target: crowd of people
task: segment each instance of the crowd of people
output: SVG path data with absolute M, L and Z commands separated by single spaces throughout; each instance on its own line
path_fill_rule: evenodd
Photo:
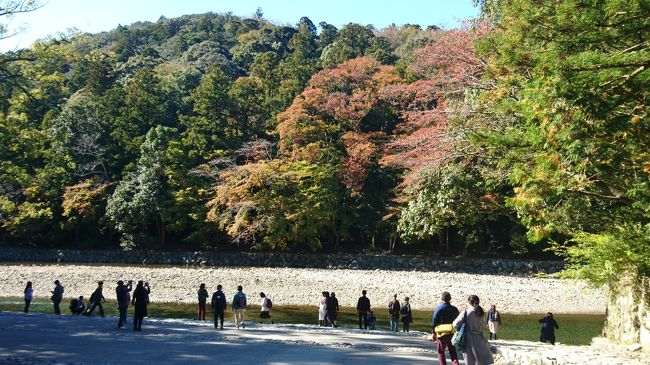
M 458 364 L 458 350 L 462 352 L 466 364 L 493 364 L 493 359 L 487 340 L 484 336 L 485 326 L 487 324 L 490 340 L 496 340 L 502 317 L 493 304 L 486 313 L 480 305 L 480 298 L 475 295 L 468 296 L 467 308 L 461 311 L 451 304 L 451 296 L 449 292 L 443 292 L 440 297 L 441 303 L 435 308 L 432 318 L 432 338 L 436 345 L 440 365 L 446 364 L 446 351 L 453 364 Z M 133 305 L 133 331 L 141 331 L 143 319 L 147 316 L 151 290 L 149 283 L 139 280 L 134 290 L 132 279 L 126 282 L 119 280 L 115 289 L 119 314 L 117 327 L 121 328 L 126 323 L 129 305 Z M 388 303 L 387 312 L 390 325 L 390 331 L 397 332 L 401 321 L 403 332 L 409 332 L 410 324 L 413 320 L 410 298 L 406 296 L 401 303 L 396 293 Z M 74 315 L 92 315 L 95 309 L 104 317 L 104 308 L 103 281 L 99 281 L 86 306 L 83 295 L 70 301 L 69 310 Z M 334 292 L 324 291 L 318 305 L 319 327 L 337 327 L 338 313 L 340 309 L 339 302 Z M 372 330 L 376 328 L 377 318 L 372 308 L 366 290 L 362 290 L 356 306 L 359 329 Z M 222 285 L 217 285 L 216 290 L 211 297 L 211 307 L 214 317 L 214 328 L 223 330 L 224 316 L 228 303 Z M 247 297 L 240 284 L 231 301 L 236 329 L 245 329 Z M 551 312 L 539 321 L 541 328 L 540 341 L 555 344 L 555 330 L 559 327 Z M 206 320 L 207 301 L 210 296 L 205 283 L 201 283 L 197 292 L 198 309 L 197 320 Z M 259 304 L 260 310 L 260 322 L 267 321 L 274 324 L 271 312 L 273 305 L 272 300 L 262 291 Z M 60 304 L 63 298 L 64 288 L 59 280 L 55 280 L 51 298 L 55 315 L 61 315 Z M 29 312 L 30 305 L 34 297 L 33 283 L 29 281 L 24 289 L 25 313 Z

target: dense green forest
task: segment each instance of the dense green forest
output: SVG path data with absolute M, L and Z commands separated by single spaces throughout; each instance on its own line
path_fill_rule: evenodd
M 265 20 L 261 8 L 253 18 L 210 13 L 133 24 L 98 34 L 70 34 L 36 42 L 31 48 L 0 55 L 0 240 L 7 245 L 146 248 L 202 247 L 206 248 L 311 251 L 396 251 L 412 246 L 433 253 L 537 254 L 546 247 L 603 271 L 602 281 L 615 270 L 604 261 L 631 262 L 644 273 L 650 265 L 650 140 L 647 120 L 649 6 L 646 1 L 524 0 L 478 1 L 482 16 L 451 30 L 409 24 L 378 29 L 356 23 L 338 27 L 303 17 L 294 25 L 278 25 Z

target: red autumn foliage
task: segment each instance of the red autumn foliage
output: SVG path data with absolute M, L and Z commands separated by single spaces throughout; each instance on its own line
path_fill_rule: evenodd
M 404 183 L 408 186 L 424 169 L 437 166 L 452 157 L 451 153 L 453 145 L 447 127 L 452 117 L 460 114 L 467 90 L 482 88 L 482 77 L 487 63 L 476 55 L 474 43 L 488 34 L 491 30 L 489 24 L 476 22 L 466 24 L 461 28 L 442 33 L 437 41 L 414 51 L 415 60 L 408 65 L 408 70 L 422 79 L 406 85 L 393 85 L 382 89 L 382 98 L 401 110 L 401 119 L 396 129 L 397 138 L 385 148 L 385 155 L 380 162 L 384 164 L 403 168 L 408 171 Z

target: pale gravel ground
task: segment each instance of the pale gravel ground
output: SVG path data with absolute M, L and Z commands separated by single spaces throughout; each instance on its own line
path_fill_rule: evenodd
M 44 265 L 0 264 L 0 293 L 5 297 L 21 297 L 26 281 L 33 281 L 36 297 L 49 298 L 54 279 L 59 279 L 65 288 L 65 297 L 70 298 L 82 295 L 89 297 L 99 280 L 105 281 L 104 296 L 109 299 L 115 299 L 115 281 L 128 279 L 149 281 L 152 289 L 151 301 L 195 303 L 198 284 L 205 282 L 210 292 L 215 290 L 217 284 L 222 284 L 229 299 L 234 293 L 237 285 L 243 285 L 245 291 L 257 304 L 258 292 L 263 291 L 273 299 L 274 304 L 317 305 L 322 290 L 335 291 L 342 306 L 355 306 L 362 289 L 366 289 L 373 307 L 384 309 L 395 292 L 401 298 L 410 296 L 413 309 L 432 309 L 438 302 L 439 293 L 445 290 L 452 294 L 452 304 L 463 306 L 468 295 L 475 294 L 479 296 L 484 307 L 494 303 L 500 311 L 510 313 L 540 313 L 549 311 L 559 313 L 605 313 L 606 293 L 604 289 L 593 289 L 582 283 L 566 280 L 498 275 L 484 275 L 460 273 L 368 270 L 299 269 L 291 268 L 233 268 L 135 267 L 103 265 Z

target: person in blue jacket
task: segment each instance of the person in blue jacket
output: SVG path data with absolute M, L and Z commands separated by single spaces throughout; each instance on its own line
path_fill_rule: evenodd
M 436 327 L 445 324 L 452 324 L 454 320 L 459 314 L 459 310 L 454 306 L 450 304 L 451 296 L 449 292 L 442 292 L 441 297 L 442 303 L 437 306 L 432 317 L 432 322 L 433 336 L 437 346 L 438 361 L 440 365 L 446 365 L 445 350 L 446 348 L 448 351 L 453 365 L 459 365 L 458 359 L 457 350 L 451 341 L 454 332 L 436 332 Z
M 232 307 L 234 314 L 235 318 L 235 322 L 237 329 L 242 328 L 246 328 L 244 323 L 245 319 L 245 312 L 247 304 L 246 297 L 245 293 L 243 293 L 243 288 L 240 284 L 237 288 L 237 293 L 233 296 Z
M 215 329 L 223 329 L 224 315 L 225 310 L 227 306 L 227 302 L 226 297 L 222 289 L 222 285 L 217 285 L 217 290 L 213 293 L 211 301 L 211 306 L 213 310 L 214 316 L 214 325 Z

